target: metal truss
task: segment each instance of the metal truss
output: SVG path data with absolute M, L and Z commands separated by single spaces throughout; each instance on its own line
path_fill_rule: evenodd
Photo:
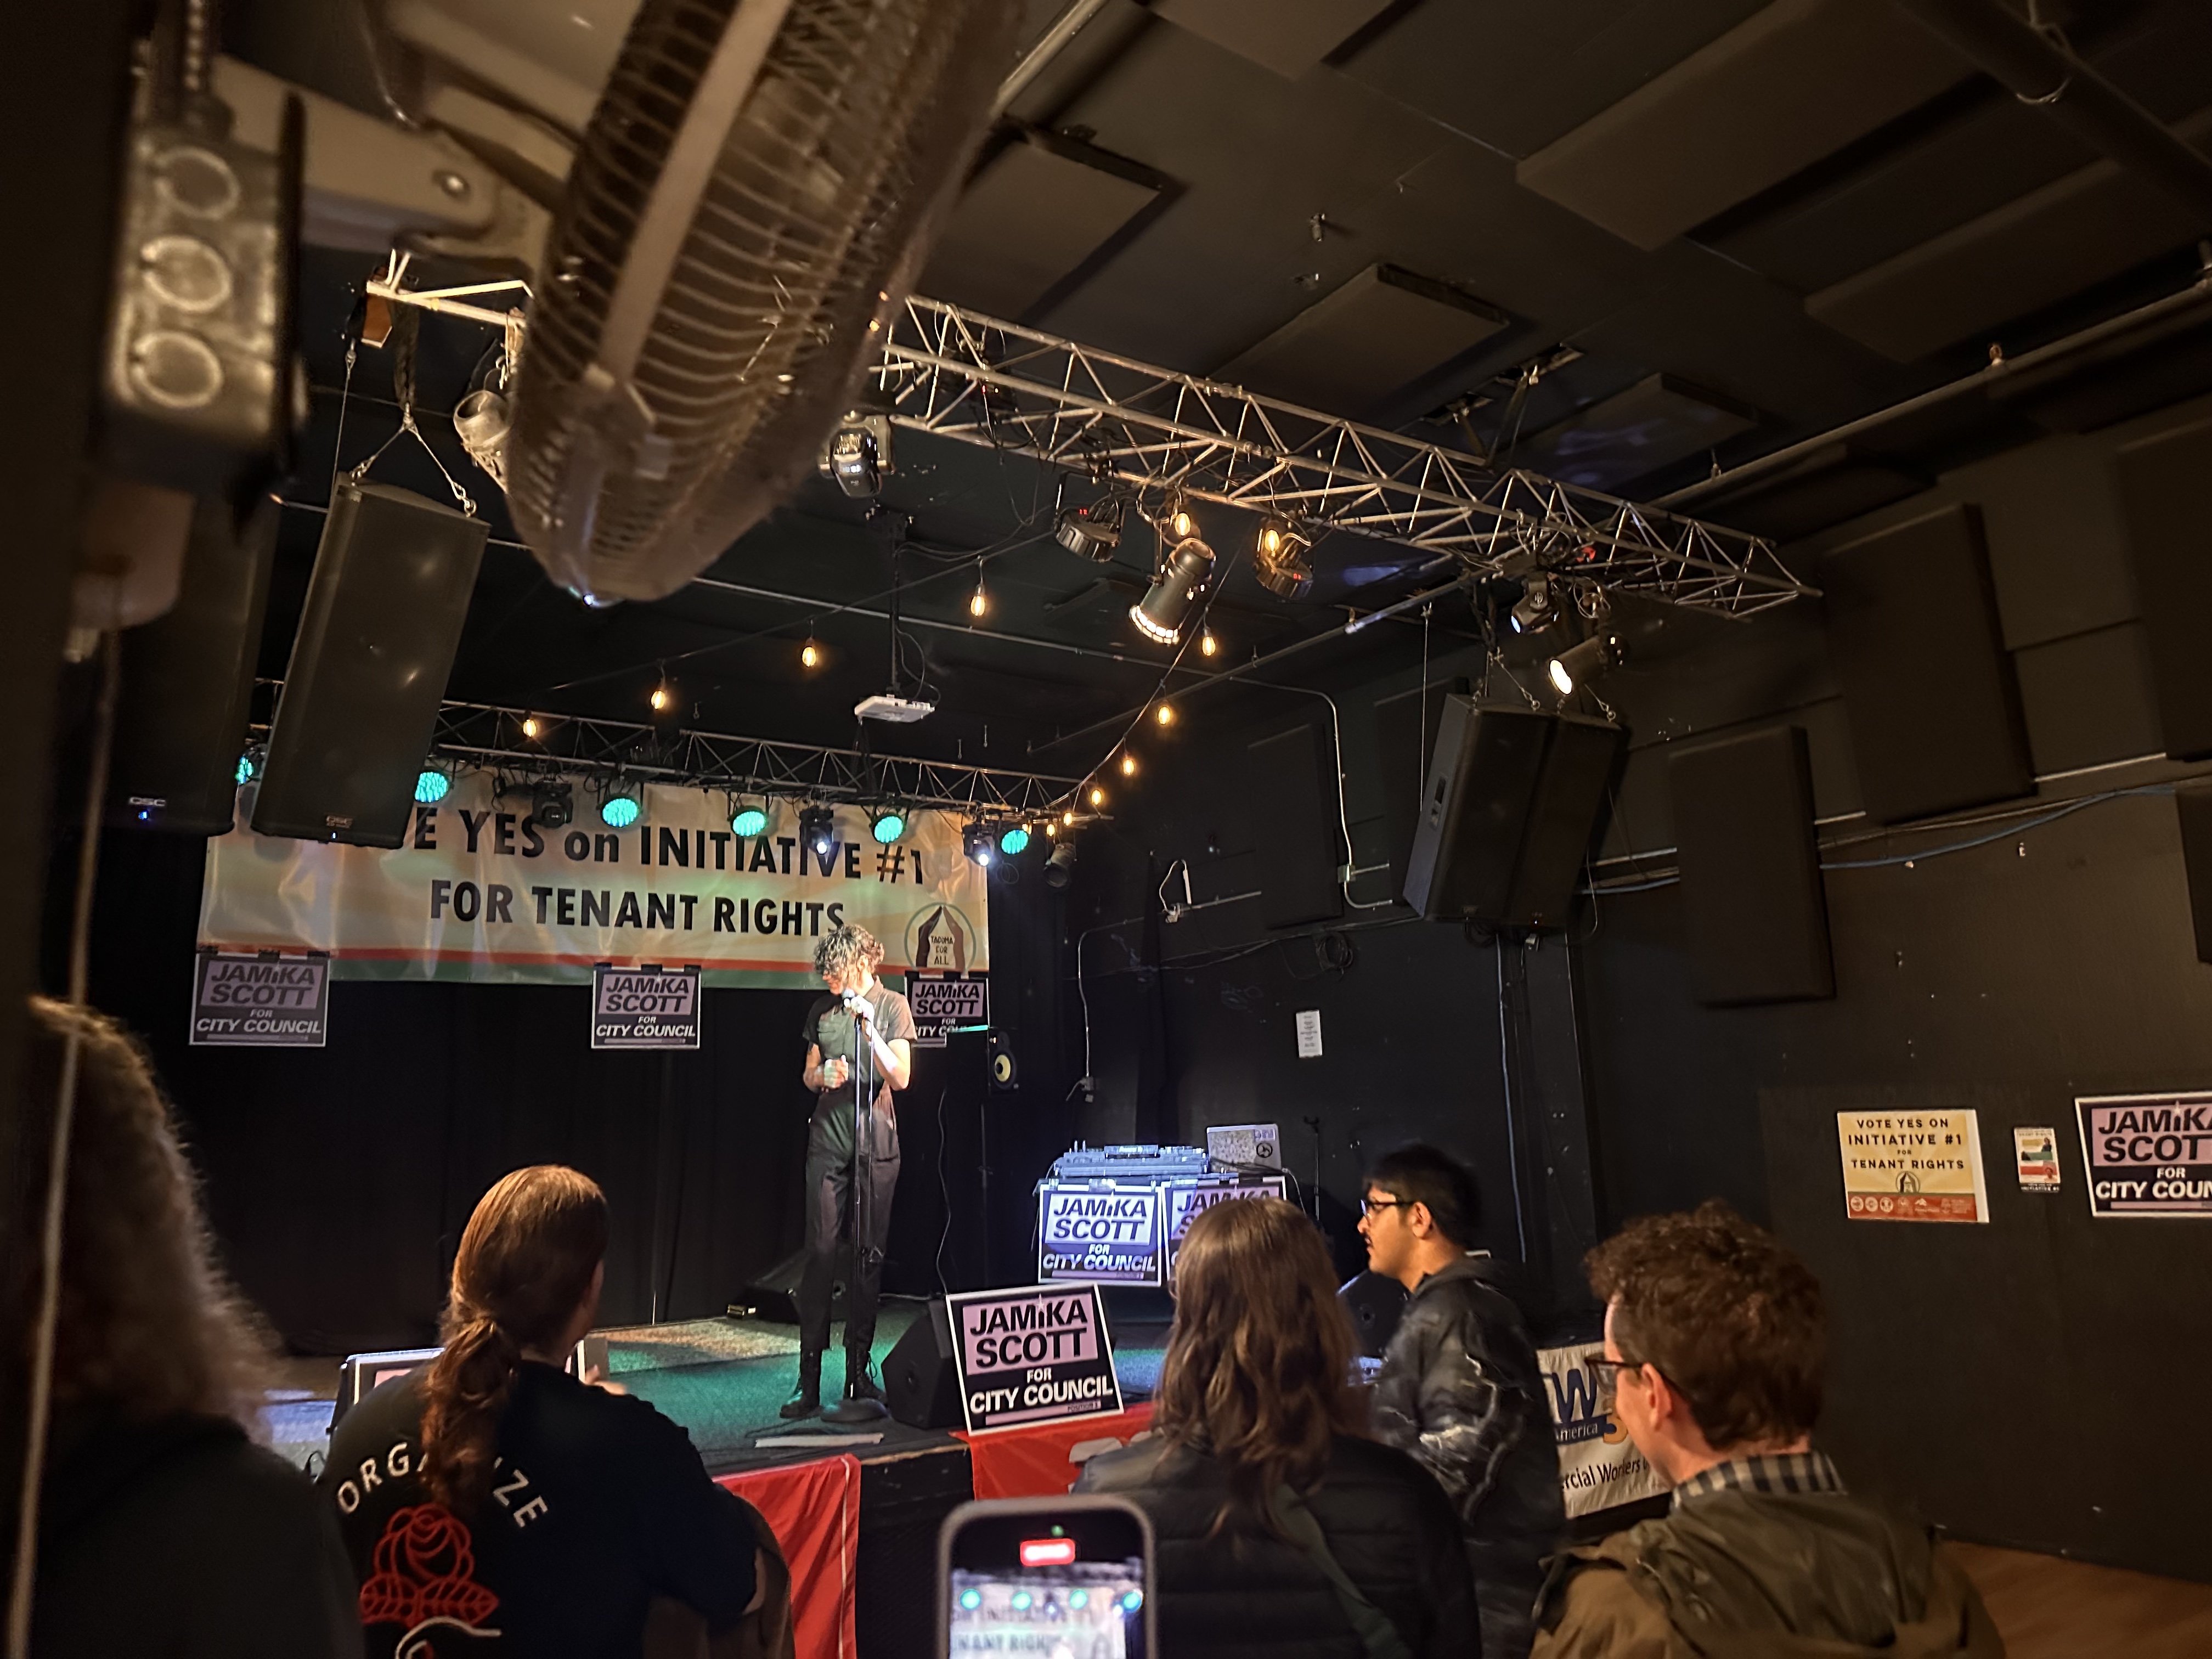
M 883 359 L 872 372 L 900 426 L 1040 459 L 1140 491 L 1171 491 L 1455 556 L 1474 568 L 1518 574 L 1535 568 L 1563 574 L 1595 588 L 1632 591 L 1664 602 L 1741 617 L 1817 592 L 1790 574 L 1767 540 L 1517 470 L 1486 471 L 1467 454 L 1103 352 L 918 296 L 895 315 Z

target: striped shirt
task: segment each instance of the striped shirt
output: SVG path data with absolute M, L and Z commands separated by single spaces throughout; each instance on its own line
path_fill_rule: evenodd
M 1735 1488 L 1770 1493 L 1843 1493 L 1846 1490 L 1832 1461 L 1823 1452 L 1814 1451 L 1761 1455 L 1730 1459 L 1708 1468 L 1680 1483 L 1674 1489 L 1672 1508 L 1679 1510 L 1684 1503 L 1711 1493 Z

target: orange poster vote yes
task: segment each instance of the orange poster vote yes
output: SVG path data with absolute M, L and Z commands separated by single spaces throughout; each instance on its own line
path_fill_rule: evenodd
M 1970 1109 L 1837 1113 L 1846 1212 L 1851 1219 L 1880 1221 L 1988 1223 L 1990 1217 L 1976 1112 Z

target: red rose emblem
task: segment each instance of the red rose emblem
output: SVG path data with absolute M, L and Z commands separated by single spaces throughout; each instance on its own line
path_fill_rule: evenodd
M 411 1629 L 429 1619 L 445 1617 L 472 1627 L 496 1609 L 499 1597 L 475 1581 L 472 1542 L 466 1526 L 440 1504 L 426 1504 L 401 1509 L 393 1514 L 373 1553 L 372 1571 L 359 1593 L 360 1613 L 364 1625 L 390 1622 Z

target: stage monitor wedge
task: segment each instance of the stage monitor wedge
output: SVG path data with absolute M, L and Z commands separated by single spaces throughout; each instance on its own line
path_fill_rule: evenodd
M 212 836 L 231 830 L 274 554 L 279 509 L 264 499 L 240 522 L 227 502 L 203 500 L 194 510 L 176 604 L 166 615 L 121 634 L 122 675 L 106 817 L 112 823 Z
M 252 823 L 263 834 L 391 848 L 401 846 L 413 811 L 413 785 L 428 751 L 489 531 L 484 521 L 402 489 L 346 479 L 335 489 L 281 696 Z
M 1968 504 L 1954 504 L 1837 547 L 1821 562 L 1819 576 L 1828 646 L 1846 708 L 1863 809 L 1875 823 L 1892 824 L 2032 793 L 2034 776 L 2012 660 L 2003 642 L 1978 510 Z
M 1692 992 L 1700 1005 L 1725 1006 L 1833 997 L 1834 974 L 1815 835 L 1808 752 L 1802 728 L 1779 726 L 1674 748 L 1669 760 L 1669 781 Z
M 1445 701 L 1407 869 L 1403 896 L 1427 920 L 1461 919 L 1520 928 L 1560 927 L 1572 910 L 1583 866 L 1626 733 L 1608 722 L 1574 715 L 1482 703 L 1455 694 Z
M 2196 759 L 2212 755 L 2212 651 L 2207 648 L 2208 632 L 2212 632 L 2212 523 L 2205 517 L 2204 483 L 2212 475 L 2212 419 L 2192 423 L 2119 447 L 2113 459 L 2164 750 L 2173 759 Z
M 893 1419 L 915 1428 L 934 1430 L 962 1427 L 964 1421 L 954 1358 L 948 1304 L 942 1297 L 932 1297 L 924 1313 L 910 1323 L 884 1362 L 881 1376 L 887 1406 Z

